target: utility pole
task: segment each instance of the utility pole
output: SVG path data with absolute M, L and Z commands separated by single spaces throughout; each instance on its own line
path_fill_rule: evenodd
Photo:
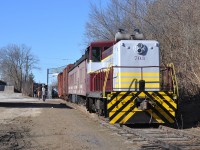
M 21 77 L 20 82 L 20 91 L 22 94 L 22 81 L 23 83 L 22 78 L 22 66 L 20 66 L 20 70 L 21 72 L 20 77 L 21 75 L 20 79 Z
M 49 78 L 49 69 L 47 69 L 47 97 L 49 98 L 50 97 L 49 94 L 49 84 L 48 86 Z

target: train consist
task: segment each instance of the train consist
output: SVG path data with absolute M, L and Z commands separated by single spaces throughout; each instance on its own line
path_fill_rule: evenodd
M 160 124 L 173 124 L 175 121 L 177 106 L 178 89 L 173 64 L 168 64 L 164 66 L 160 66 L 160 55 L 159 42 L 154 40 L 144 40 L 142 34 L 136 29 L 133 35 L 126 34 L 121 30 L 116 35 L 114 41 L 110 41 L 92 42 L 87 48 L 84 55 L 73 64 L 69 64 L 58 76 L 58 96 L 73 102 L 84 104 L 88 111 L 97 113 L 106 117 L 108 117 L 111 124 L 117 123 L 122 124 L 159 123 Z

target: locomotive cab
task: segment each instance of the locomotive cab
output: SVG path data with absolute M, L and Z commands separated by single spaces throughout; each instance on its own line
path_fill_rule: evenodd
M 100 97 L 100 94 L 103 92 L 100 92 L 94 88 L 94 79 L 96 75 L 96 71 L 101 70 L 103 65 L 102 64 L 102 55 L 104 51 L 110 47 L 116 42 L 112 41 L 101 41 L 99 42 L 92 42 L 89 47 L 88 47 L 86 52 L 87 56 L 87 89 L 87 93 L 88 97 Z M 100 80 L 102 79 L 98 79 L 98 83 Z M 95 94 L 94 92 L 95 90 Z

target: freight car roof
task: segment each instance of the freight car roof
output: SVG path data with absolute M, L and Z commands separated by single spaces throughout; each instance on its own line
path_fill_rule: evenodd
M 82 54 L 82 57 L 76 61 L 71 69 L 69 69 L 69 71 L 67 72 L 69 72 L 75 68 L 77 66 L 83 61 L 87 58 L 85 53 L 83 56 Z

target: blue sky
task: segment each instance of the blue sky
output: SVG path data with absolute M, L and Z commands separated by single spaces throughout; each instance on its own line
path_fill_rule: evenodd
M 48 68 L 52 68 L 62 66 L 67 64 L 72 63 L 78 59 L 82 55 L 81 51 L 86 48 L 83 41 L 85 29 L 85 22 L 89 20 L 90 3 L 93 0 L 0 0 L 0 47 L 8 46 L 6 45 L 11 44 L 17 44 L 19 45 L 24 44 L 31 48 L 32 53 L 39 58 L 38 66 L 42 69 L 40 70 L 34 70 L 33 73 L 34 73 L 36 82 L 46 83 L 47 79 L 46 73 Z M 50 81 L 52 80 L 50 77 Z

